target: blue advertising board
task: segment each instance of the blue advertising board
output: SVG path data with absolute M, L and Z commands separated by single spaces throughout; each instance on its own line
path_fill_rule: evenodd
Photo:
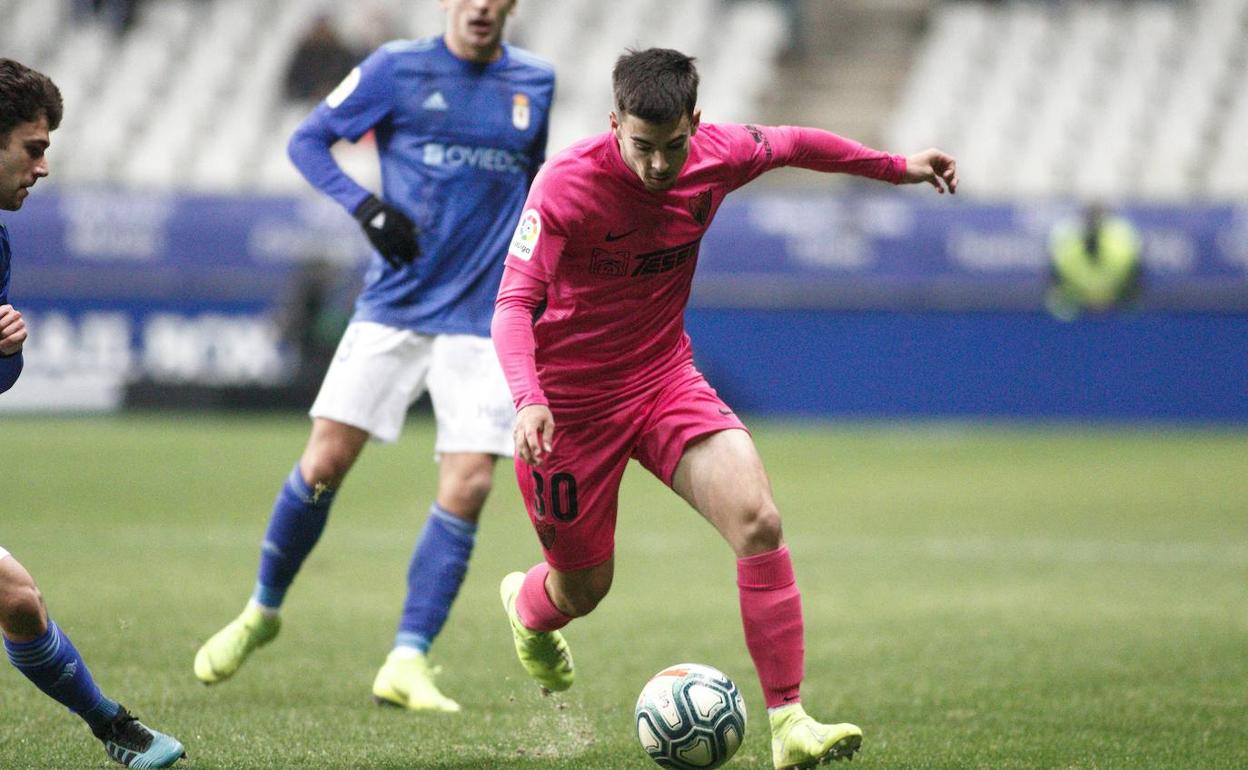
M 283 345 L 279 327 L 282 302 L 302 267 L 324 263 L 357 273 L 367 259 L 368 245 L 355 222 L 331 201 L 318 196 L 246 198 L 164 195 L 109 191 L 33 195 L 20 212 L 5 217 L 14 244 L 11 302 L 27 316 L 30 338 L 25 349 L 26 372 L 0 403 L 0 409 L 116 408 L 126 384 L 141 379 L 158 383 L 237 386 L 277 384 L 290 377 L 295 363 Z
M 1138 305 L 1128 313 L 1062 324 L 1043 314 L 1048 234 L 1054 224 L 1079 212 L 1064 204 L 995 204 L 915 195 L 904 190 L 878 194 L 743 193 L 726 201 L 702 244 L 688 322 L 702 364 L 719 387 L 741 395 L 741 409 L 783 413 L 962 416 L 967 415 L 1162 417 L 1248 420 L 1248 206 L 1128 206 L 1121 211 L 1138 227 L 1144 246 L 1144 288 Z M 284 298 L 306 265 L 327 265 L 358 278 L 368 257 L 368 245 L 347 213 L 322 196 L 240 198 L 53 189 L 32 197 L 20 212 L 5 216 L 14 248 L 11 300 L 28 318 L 27 372 L 0 403 L 0 409 L 115 408 L 127 383 L 138 381 L 240 386 L 277 384 L 290 377 L 293 355 L 283 344 L 279 318 Z M 792 372 L 790 385 L 751 389 L 768 373 Z M 1117 394 L 1100 400 L 1086 395 L 1094 391 Z
M 966 203 L 951 196 L 934 200 L 907 195 L 817 196 L 773 193 L 726 200 L 703 244 L 694 301 L 704 306 L 902 309 L 1040 309 L 1048 276 L 1048 234 L 1055 224 L 1080 213 L 1071 205 Z M 1248 311 L 1248 207 L 1218 206 L 1128 206 L 1120 212 L 1136 226 L 1143 243 L 1143 307 L 1162 309 Z

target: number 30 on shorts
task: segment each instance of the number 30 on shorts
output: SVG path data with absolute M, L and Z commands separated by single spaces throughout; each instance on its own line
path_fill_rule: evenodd
M 548 512 L 557 520 L 567 522 L 575 519 L 579 511 L 577 499 L 577 483 L 575 477 L 568 473 L 561 472 L 553 474 L 550 478 L 549 491 L 549 499 L 547 499 L 547 488 L 546 479 L 535 469 L 532 473 L 535 486 L 534 505 L 539 518 L 544 518 Z

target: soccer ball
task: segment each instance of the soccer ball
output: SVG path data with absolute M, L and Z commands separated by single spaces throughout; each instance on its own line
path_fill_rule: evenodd
M 720 767 L 732 757 L 743 740 L 746 723 L 746 709 L 738 688 L 728 676 L 713 667 L 697 664 L 678 664 L 664 669 L 649 680 L 638 698 L 635 714 L 638 736 L 644 751 L 659 765 L 670 770 L 707 770 Z

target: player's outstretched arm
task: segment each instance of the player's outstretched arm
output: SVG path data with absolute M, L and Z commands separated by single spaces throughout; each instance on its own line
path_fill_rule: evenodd
M 958 182 L 955 158 L 935 148 L 931 148 L 907 157 L 905 171 L 900 184 L 929 183 L 941 194 L 947 191 L 955 195 Z

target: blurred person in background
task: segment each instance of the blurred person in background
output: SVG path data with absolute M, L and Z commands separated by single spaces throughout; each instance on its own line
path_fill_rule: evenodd
M 382 3 L 361 1 L 353 5 L 354 12 L 345 19 L 340 30 L 353 49 L 366 53 L 383 45 L 395 36 L 395 30 L 405 29 L 404 21 L 393 16 L 389 8 Z M 510 35 L 514 45 L 514 34 Z
M 806 54 L 805 37 L 806 33 L 804 4 L 803 0 L 765 0 L 776 7 L 781 13 L 784 21 L 784 39 L 780 57 L 787 62 L 796 62 L 802 59 Z M 754 2 L 758 0 L 721 0 L 725 5 L 729 6 L 743 2 Z
M 4 648 L 11 664 L 38 688 L 84 720 L 113 760 L 128 767 L 162 768 L 170 766 L 185 754 L 181 742 L 146 727 L 117 702 L 103 695 L 83 659 L 63 630 L 50 618 L 43 598 L 30 573 L 5 549 L 0 546 L 0 622 Z M 64 112 L 60 92 L 49 78 L 11 59 L 0 59 L 0 210 L 19 211 L 34 184 L 50 173 L 46 153 L 50 145 L 50 133 L 58 127 Z M 22 371 L 22 348 L 28 334 L 20 313 L 8 304 L 11 256 L 8 231 L 0 221 L 0 393 L 11 388 Z
M 316 102 L 324 98 L 352 69 L 363 57 L 344 42 L 329 15 L 321 15 L 315 18 L 310 28 L 298 44 L 288 66 L 284 80 L 285 97 L 290 100 Z
M 80 19 L 86 16 L 103 17 L 117 35 L 121 35 L 130 30 L 135 22 L 142 0 L 76 0 L 74 7 L 75 15 Z
M 372 685 L 375 700 L 413 710 L 459 712 L 460 705 L 437 689 L 427 657 L 464 579 L 497 456 L 511 456 L 514 412 L 508 389 L 488 334 L 508 241 L 534 175 L 544 159 L 555 74 L 549 64 L 501 40 L 514 0 L 441 0 L 447 22 L 443 36 L 387 43 L 357 66 L 297 130 L 289 143 L 290 158 L 310 182 L 353 214 L 376 250 L 353 316 L 310 412 L 314 422 L 307 446 L 277 495 L 263 543 L 255 589 L 242 614 L 203 644 L 194 661 L 195 676 L 208 685 L 231 677 L 254 650 L 278 635 L 283 600 L 301 565 L 321 537 L 335 495 L 370 438 L 389 443 L 398 439 L 409 406 L 428 388 L 437 425 L 438 488 L 409 566 L 406 598 L 393 647 Z M 342 172 L 329 150 L 339 139 L 355 140 L 374 129 L 381 162 L 383 195 L 378 198 Z
M 671 49 L 649 49 L 620 56 L 613 73 L 615 111 L 610 113 L 610 130 L 572 145 L 552 158 L 534 183 L 509 249 L 493 322 L 494 340 L 518 410 L 514 434 L 516 478 L 545 560 L 504 577 L 499 588 L 519 659 L 528 674 L 547 690 L 566 690 L 574 681 L 573 657 L 559 629 L 594 610 L 612 587 L 619 484 L 631 457 L 637 460 L 713 525 L 735 553 L 738 595 L 745 639 L 768 707 L 774 768 L 789 770 L 852 757 L 862 744 L 862 730 L 850 723 L 822 724 L 805 712 L 800 694 L 805 658 L 801 600 L 767 473 L 747 428 L 697 370 L 684 318 L 702 239 L 726 195 L 770 170 L 785 166 L 856 175 L 897 184 L 928 184 L 941 193 L 957 191 L 956 160 L 935 148 L 907 156 L 885 153 L 819 129 L 701 123 L 697 99 L 699 77 L 692 58 Z
M 295 352 L 296 362 L 290 397 L 304 405 L 315 398 L 325 371 L 332 360 L 337 344 L 349 322 L 351 314 L 350 301 L 359 290 L 357 277 L 354 272 L 341 268 L 328 259 L 313 255 L 294 271 L 282 304 L 280 323 L 281 334 L 286 347 Z
M 1087 206 L 1079 217 L 1059 222 L 1050 233 L 1049 243 L 1050 265 L 1050 284 L 1046 297 L 1046 305 L 1054 316 L 1062 320 L 1071 320 L 1083 312 L 1105 312 L 1130 302 L 1138 296 L 1142 278 L 1141 240 L 1136 230 L 1128 220 L 1108 213 L 1103 204 L 1094 203 Z

